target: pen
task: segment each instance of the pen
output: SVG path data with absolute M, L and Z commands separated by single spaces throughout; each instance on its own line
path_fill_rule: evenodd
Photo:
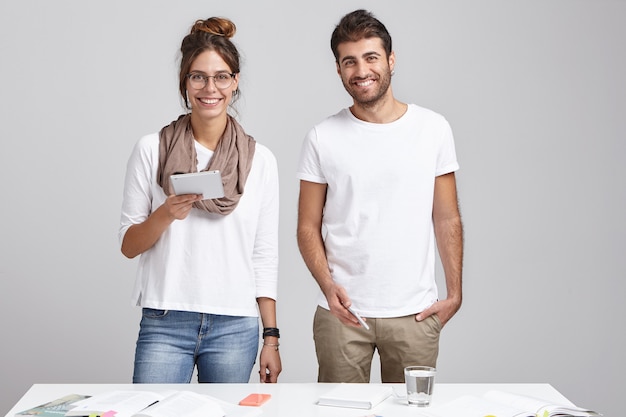
M 349 310 L 351 314 L 353 314 L 360 324 L 367 330 L 369 330 L 369 326 L 367 324 L 356 311 L 353 310 L 352 307 L 350 307 L 346 308 Z

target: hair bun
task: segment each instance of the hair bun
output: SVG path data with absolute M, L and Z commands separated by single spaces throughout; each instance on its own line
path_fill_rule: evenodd
M 205 20 L 197 20 L 191 29 L 190 34 L 194 34 L 200 32 L 205 32 L 213 35 L 222 36 L 226 37 L 228 39 L 234 36 L 236 31 L 236 27 L 234 23 L 228 19 L 224 18 L 216 17 L 212 17 Z

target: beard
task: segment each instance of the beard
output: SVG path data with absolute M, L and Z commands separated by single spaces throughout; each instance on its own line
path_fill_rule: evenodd
M 373 77 L 353 78 L 350 80 L 346 80 L 342 77 L 342 82 L 346 90 L 357 105 L 367 108 L 373 107 L 381 101 L 389 89 L 391 82 L 391 71 L 387 68 L 379 77 Z M 358 89 L 353 88 L 352 82 L 363 80 L 368 78 L 375 78 L 376 82 L 376 88 L 372 91 L 363 92 Z

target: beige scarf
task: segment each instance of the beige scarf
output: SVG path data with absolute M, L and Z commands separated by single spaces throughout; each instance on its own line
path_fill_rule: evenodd
M 246 134 L 238 122 L 232 116 L 228 116 L 226 128 L 208 165 L 203 171 L 212 170 L 217 170 L 221 172 L 225 196 L 218 199 L 205 200 L 194 203 L 194 207 L 222 215 L 227 215 L 235 209 L 244 191 L 245 184 L 251 167 L 255 149 L 255 140 L 250 136 Z M 157 182 L 169 197 L 173 192 L 170 182 L 170 175 L 177 173 L 189 173 L 197 171 L 197 156 L 190 121 L 190 114 L 184 114 L 160 131 L 159 160 L 157 175 Z

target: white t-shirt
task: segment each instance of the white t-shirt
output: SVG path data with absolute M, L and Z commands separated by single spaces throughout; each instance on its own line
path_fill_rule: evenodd
M 347 108 L 321 122 L 308 132 L 303 144 L 297 176 L 301 180 L 327 184 L 327 194 L 322 223 L 322 229 L 329 266 L 334 280 L 346 289 L 356 311 L 368 317 L 398 317 L 420 312 L 435 302 L 438 296 L 435 280 L 435 244 L 432 216 L 434 184 L 435 177 L 458 170 L 452 133 L 448 122 L 438 113 L 410 104 L 406 113 L 393 123 L 379 124 L 360 121 Z M 329 308 L 326 299 L 320 291 L 319 306 Z
M 186 219 L 174 221 L 162 235 L 153 247 L 141 254 L 132 298 L 135 304 L 144 307 L 188 311 L 235 316 L 258 316 L 256 297 L 277 298 L 279 189 L 277 164 L 274 156 L 268 148 L 256 142 L 254 158 L 242 198 L 234 212 L 224 216 L 193 208 Z M 166 196 L 156 181 L 159 139 L 158 132 L 139 139 L 128 161 L 119 233 L 120 245 L 129 226 L 142 222 L 165 201 Z M 199 169 L 206 167 L 213 152 L 196 142 Z

